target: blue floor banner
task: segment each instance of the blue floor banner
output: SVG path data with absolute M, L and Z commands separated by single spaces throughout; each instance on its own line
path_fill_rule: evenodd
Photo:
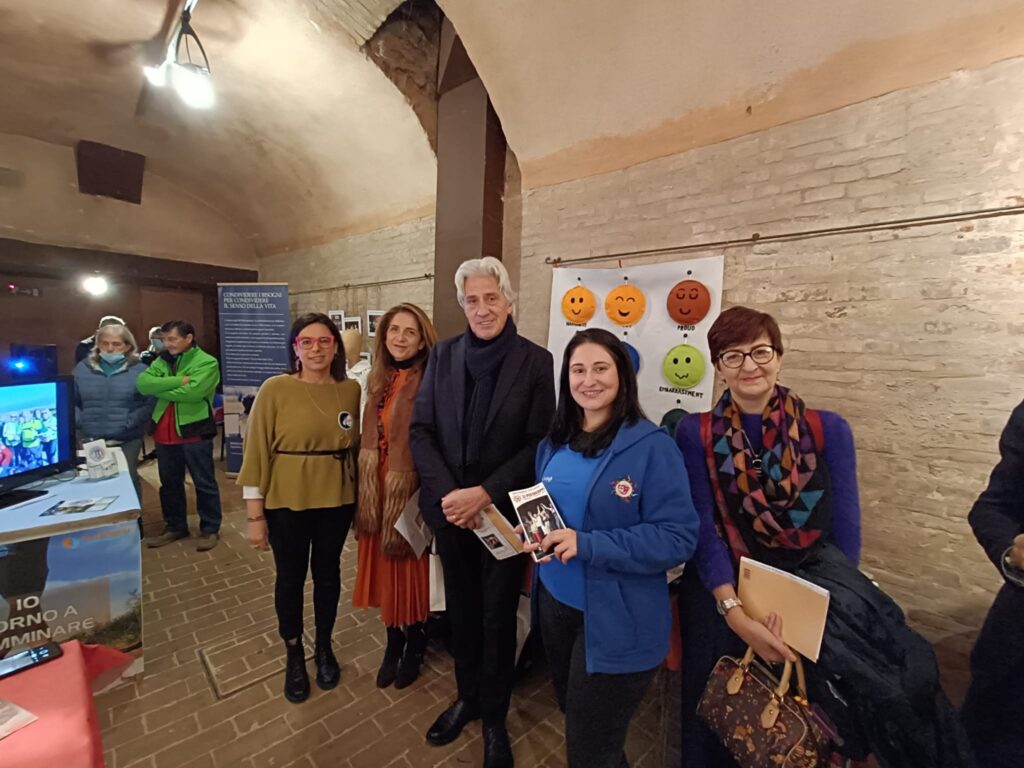
M 259 387 L 269 377 L 286 371 L 288 367 L 289 299 L 287 284 L 242 283 L 244 284 L 218 284 L 225 449 L 228 473 L 238 473 L 242 462 L 242 447 L 247 419 Z
M 142 606 L 139 528 L 135 520 L 113 524 L 0 545 L 0 657 L 53 640 L 59 644 L 74 639 L 87 643 L 100 643 L 128 653 L 134 658 L 129 677 L 142 671 Z

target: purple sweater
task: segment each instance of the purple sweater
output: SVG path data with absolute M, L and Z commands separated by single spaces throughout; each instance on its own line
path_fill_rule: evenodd
M 684 418 L 677 430 L 676 439 L 684 457 L 689 477 L 692 500 L 700 518 L 700 533 L 695 560 L 703 585 L 710 590 L 725 584 L 736 584 L 736 570 L 726 542 L 718 535 L 715 524 L 716 510 L 704 448 L 700 438 L 700 414 L 693 414 Z M 833 520 L 830 540 L 857 566 L 859 560 L 861 542 L 859 497 L 856 476 L 856 456 L 852 432 L 847 421 L 834 412 L 819 410 L 825 442 L 823 457 L 831 480 Z M 744 430 L 754 452 L 760 451 L 762 439 L 760 414 L 744 414 L 742 418 Z

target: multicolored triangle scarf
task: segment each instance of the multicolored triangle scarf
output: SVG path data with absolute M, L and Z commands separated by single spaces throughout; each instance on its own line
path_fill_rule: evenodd
M 759 556 L 750 550 L 806 550 L 818 541 L 830 526 L 831 511 L 827 499 L 824 503 L 828 481 L 804 402 L 784 387 L 778 385 L 762 416 L 762 448 L 756 458 L 743 432 L 740 409 L 734 405 L 730 392 L 726 390 L 710 414 L 705 414 L 701 421 L 702 437 L 720 522 L 736 562 L 742 556 Z M 761 460 L 760 468 L 755 467 L 757 457 Z

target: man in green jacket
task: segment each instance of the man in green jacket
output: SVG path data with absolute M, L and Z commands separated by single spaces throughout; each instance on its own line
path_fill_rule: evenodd
M 160 482 L 160 497 L 165 526 L 163 533 L 145 540 L 148 547 L 160 547 L 189 535 L 185 489 L 185 470 L 187 466 L 195 486 L 200 527 L 197 551 L 208 551 L 216 545 L 221 523 L 221 507 L 214 467 L 212 442 L 217 430 L 213 416 L 213 397 L 220 378 L 219 363 L 195 344 L 195 333 L 193 325 L 176 319 L 163 325 L 164 351 L 136 380 L 140 394 L 156 397 L 156 405 L 152 416 Z

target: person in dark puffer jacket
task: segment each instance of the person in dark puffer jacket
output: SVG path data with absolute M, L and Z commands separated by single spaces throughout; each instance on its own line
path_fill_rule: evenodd
M 125 325 L 107 325 L 97 329 L 95 346 L 89 356 L 77 364 L 74 370 L 77 433 L 84 442 L 102 438 L 109 444 L 121 444 L 141 507 L 141 485 L 137 470 L 144 432 L 149 422 L 156 400 L 139 393 L 136 386 L 138 375 L 147 368 L 139 359 L 135 338 Z

